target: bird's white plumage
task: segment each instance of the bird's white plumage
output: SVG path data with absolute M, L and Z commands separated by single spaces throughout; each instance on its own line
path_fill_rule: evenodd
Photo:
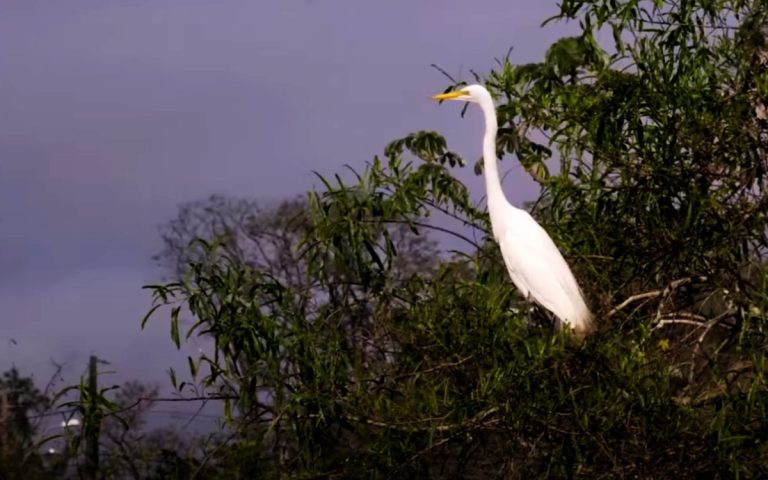
M 592 330 L 592 318 L 577 282 L 564 258 L 549 235 L 531 216 L 527 211 L 515 207 L 508 202 L 502 190 L 497 168 L 496 145 L 497 120 L 491 94 L 481 85 L 472 85 L 449 93 L 434 96 L 440 100 L 457 100 L 468 101 L 479 105 L 485 117 L 486 129 L 483 142 L 484 167 L 489 211 L 494 237 L 498 243 L 510 277 L 524 297 L 531 299 L 554 314 L 578 336 L 582 337 Z
M 524 210 L 511 208 L 505 216 L 507 221 L 499 228 L 500 235 L 497 241 L 512 281 L 524 297 L 533 299 L 543 307 L 552 312 L 565 323 L 569 325 L 579 334 L 589 329 L 590 313 L 583 299 L 577 283 L 571 271 L 553 241 L 542 227 Z

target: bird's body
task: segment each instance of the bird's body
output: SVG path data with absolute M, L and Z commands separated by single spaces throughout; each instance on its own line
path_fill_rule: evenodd
M 530 298 L 554 314 L 565 323 L 571 326 L 578 335 L 585 335 L 590 330 L 591 316 L 576 281 L 570 269 L 554 243 L 545 230 L 526 211 L 510 206 L 506 210 L 505 221 L 497 228 L 499 235 L 496 239 L 499 244 L 509 274 L 514 284 L 525 298 Z
M 434 96 L 439 100 L 463 100 L 478 104 L 484 114 L 486 127 L 483 142 L 484 171 L 489 211 L 494 238 L 499 245 L 506 266 L 512 281 L 526 299 L 531 299 L 554 314 L 578 336 L 582 337 L 592 330 L 592 316 L 585 302 L 580 289 L 568 265 L 550 236 L 533 218 L 529 213 L 510 204 L 503 193 L 497 168 L 496 147 L 497 119 L 491 94 L 481 85 L 472 85 L 456 91 Z

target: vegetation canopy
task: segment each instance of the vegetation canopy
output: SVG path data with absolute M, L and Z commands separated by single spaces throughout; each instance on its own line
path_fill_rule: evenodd
M 151 286 L 156 303 L 145 319 L 169 311 L 172 338 L 177 347 L 192 335 L 211 339 L 211 352 L 188 360 L 195 386 L 172 379 L 181 392 L 194 387 L 223 400 L 230 436 L 227 448 L 215 450 L 204 462 L 223 478 L 283 477 L 388 478 L 639 478 L 760 477 L 768 475 L 766 369 L 766 180 L 768 136 L 768 5 L 757 0 L 563 0 L 554 21 L 578 22 L 581 34 L 556 41 L 539 64 L 514 64 L 511 54 L 478 78 L 496 96 L 499 120 L 498 153 L 503 165 L 519 161 L 542 188 L 530 208 L 566 256 L 595 311 L 598 331 L 579 346 L 567 335 L 554 334 L 541 314 L 537 324 L 528 323 L 525 305 L 509 281 L 484 211 L 454 174 L 466 165 L 437 132 L 416 132 L 393 142 L 365 168 L 322 180 L 322 188 L 272 209 L 221 197 L 187 206 L 164 233 L 166 249 L 158 258 L 172 267 L 173 282 Z M 445 252 L 436 240 L 451 237 L 463 247 Z M 598 32 L 613 33 L 610 46 L 596 42 Z

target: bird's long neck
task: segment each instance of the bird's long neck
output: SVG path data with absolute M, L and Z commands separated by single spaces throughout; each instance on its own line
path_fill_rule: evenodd
M 508 203 L 502 189 L 498 171 L 498 163 L 496 153 L 497 120 L 494 104 L 490 101 L 480 104 L 485 120 L 485 132 L 483 140 L 484 175 L 486 186 L 488 207 L 491 211 L 493 206 Z

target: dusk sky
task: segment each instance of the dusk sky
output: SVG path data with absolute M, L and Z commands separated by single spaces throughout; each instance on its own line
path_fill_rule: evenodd
M 169 339 L 167 318 L 157 317 L 143 333 L 139 322 L 152 303 L 141 285 L 158 281 L 162 275 L 149 258 L 160 249 L 158 227 L 173 217 L 179 204 L 216 193 L 272 201 L 302 193 L 315 185 L 312 170 L 331 175 L 346 164 L 362 167 L 392 139 L 417 130 L 437 130 L 446 135 L 450 147 L 473 161 L 480 155 L 481 118 L 475 111 L 460 119 L 460 104 L 438 105 L 427 97 L 446 88 L 447 80 L 429 65 L 435 63 L 464 80 L 471 80 L 470 69 L 484 72 L 512 46 L 514 62 L 539 61 L 550 43 L 573 29 L 559 23 L 540 29 L 541 22 L 557 11 L 554 0 L 439 1 L 199 0 L 8 0 L 0 8 L 0 369 L 16 365 L 43 385 L 53 371 L 51 359 L 65 364 L 65 382 L 77 382 L 91 353 L 110 361 L 114 384 L 135 378 L 167 385 L 167 367 L 185 365 L 186 352 L 176 352 Z M 504 187 L 513 204 L 532 197 L 537 192 L 514 161 L 502 164 L 502 171 L 513 170 Z M 468 170 L 459 174 L 481 199 L 483 183 Z

